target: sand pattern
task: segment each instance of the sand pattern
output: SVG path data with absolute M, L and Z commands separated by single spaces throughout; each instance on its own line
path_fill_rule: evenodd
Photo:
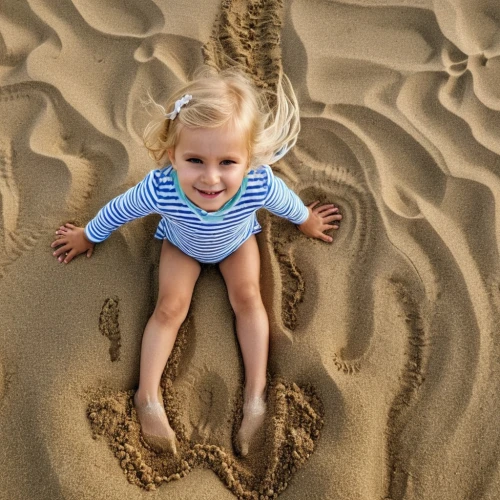
M 215 445 L 197 443 L 193 445 L 187 440 L 185 429 L 180 422 L 182 405 L 168 379 L 162 381 L 164 399 L 169 420 L 179 440 L 182 452 L 176 457 L 161 455 L 151 450 L 142 440 L 139 425 L 133 404 L 133 392 L 110 393 L 95 393 L 87 410 L 94 436 L 105 435 L 129 482 L 142 487 L 149 491 L 154 490 L 162 484 L 183 478 L 194 468 L 209 468 L 215 473 L 236 497 L 251 499 L 275 498 L 288 487 L 288 483 L 296 472 L 307 460 L 313 451 L 323 423 L 321 402 L 310 388 L 300 388 L 295 384 L 289 385 L 279 379 L 271 384 L 268 391 L 269 412 L 274 416 L 267 422 L 265 435 L 260 438 L 266 442 L 266 458 L 256 466 L 250 467 L 235 458 L 233 452 Z M 236 414 L 235 424 L 242 421 L 241 409 Z
M 500 382 L 500 292 L 498 199 L 500 191 L 500 7 L 497 0 L 293 0 L 210 0 L 189 8 L 185 1 L 3 1 L 0 7 L 0 201 L 0 436 L 1 498 L 99 499 L 156 497 L 180 499 L 289 498 L 416 500 L 497 500 L 500 496 L 500 441 L 497 422 Z M 177 460 L 153 453 L 143 442 L 131 398 L 137 386 L 141 335 L 155 302 L 159 244 L 152 239 L 157 216 L 127 224 L 96 250 L 91 259 L 79 258 L 69 266 L 58 265 L 48 249 L 56 227 L 68 220 L 83 225 L 107 201 L 141 179 L 154 165 L 147 158 L 140 136 L 149 118 L 141 103 L 148 90 L 159 99 L 175 88 L 203 61 L 220 68 L 228 63 L 215 52 L 221 50 L 245 66 L 260 87 L 274 86 L 282 70 L 289 76 L 300 102 L 302 130 L 296 147 L 273 167 L 306 203 L 317 200 L 337 203 L 345 217 L 332 245 L 306 239 L 290 224 L 267 213 L 258 214 L 263 228 L 258 240 L 262 258 L 262 294 L 270 317 L 269 414 L 252 454 L 242 460 L 233 451 L 233 437 L 241 416 L 242 366 L 224 280 L 215 267 L 205 266 L 196 287 L 192 306 L 162 380 L 163 399 L 181 446 Z
M 92 141 L 100 142 L 96 131 L 89 124 L 85 127 L 81 118 L 65 103 L 57 89 L 39 82 L 8 85 L 0 88 L 0 106 L 4 119 L 1 126 L 3 137 L 9 138 L 8 142 L 3 140 L 0 146 L 0 191 L 2 203 L 0 226 L 0 276 L 4 273 L 6 268 L 21 255 L 31 249 L 48 229 L 54 217 L 56 203 L 66 206 L 66 210 L 76 212 L 81 211 L 91 196 L 100 176 L 99 168 L 106 160 L 106 148 L 98 153 Z M 36 117 L 30 125 L 27 138 L 23 118 Z M 43 188 L 52 189 L 56 186 L 58 191 L 49 197 L 43 196 Z M 88 135 L 86 139 L 76 134 L 75 129 L 81 130 L 82 126 Z

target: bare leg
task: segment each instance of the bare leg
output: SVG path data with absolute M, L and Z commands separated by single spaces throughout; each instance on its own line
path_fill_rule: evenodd
M 154 449 L 176 453 L 176 443 L 175 434 L 169 424 L 164 408 L 160 390 L 160 379 L 173 347 L 179 328 L 187 315 L 195 284 L 200 272 L 200 265 L 197 261 L 186 255 L 168 241 L 164 241 L 161 252 L 159 270 L 159 291 L 157 305 L 146 326 L 143 337 L 141 351 L 139 387 L 135 395 L 134 401 L 144 438 Z
M 269 346 L 269 326 L 267 314 L 261 299 L 260 288 L 260 256 L 255 236 L 251 236 L 241 247 L 219 264 L 220 269 L 227 285 L 230 302 L 235 313 L 237 334 L 243 358 L 245 373 L 245 382 L 243 416 L 242 424 L 237 437 L 238 445 L 243 456 L 247 455 L 249 447 L 253 437 L 264 421 L 266 409 L 265 398 L 266 375 Z

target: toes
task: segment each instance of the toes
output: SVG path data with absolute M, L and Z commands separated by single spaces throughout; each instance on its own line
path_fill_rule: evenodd
M 261 398 L 256 398 L 244 403 L 243 409 L 243 418 L 240 429 L 237 435 L 236 444 L 237 452 L 243 457 L 247 456 L 252 442 L 256 438 L 264 423 L 266 411 L 266 402 Z
M 243 457 L 247 456 L 249 451 L 249 439 L 245 432 L 240 428 L 236 438 L 235 446 L 237 454 L 238 454 Z
M 243 442 L 241 442 L 239 446 L 240 450 L 239 449 L 241 457 L 246 457 L 248 454 L 248 449 L 249 449 L 247 440 Z
M 163 404 L 158 401 L 150 401 L 145 404 L 140 404 L 136 393 L 134 397 L 134 403 L 141 428 L 141 434 L 144 442 L 157 453 L 164 453 L 176 456 L 179 445 L 174 432 L 169 425 Z M 161 394 L 158 395 L 161 399 Z
M 178 442 L 174 435 L 174 438 L 170 438 L 142 433 L 143 438 L 147 445 L 157 453 L 166 454 L 177 456 L 178 454 Z

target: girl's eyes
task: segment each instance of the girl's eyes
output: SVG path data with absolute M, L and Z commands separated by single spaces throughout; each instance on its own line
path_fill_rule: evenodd
M 196 164 L 201 164 L 203 163 L 201 159 L 197 158 L 189 158 L 185 161 Z M 229 165 L 236 163 L 235 161 L 231 160 L 225 160 L 221 161 L 221 164 L 226 166 Z

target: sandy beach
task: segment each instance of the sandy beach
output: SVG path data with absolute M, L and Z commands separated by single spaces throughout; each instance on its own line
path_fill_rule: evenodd
M 500 496 L 500 332 L 500 219 L 496 210 L 500 194 L 500 7 L 498 0 L 169 0 L 2 0 L 0 14 L 0 500 L 226 499 L 349 500 L 498 500 Z M 90 260 L 82 255 L 66 266 L 57 262 L 50 247 L 58 227 L 67 221 L 84 226 L 106 202 L 140 181 L 156 164 L 149 158 L 141 137 L 150 118 L 144 105 L 148 92 L 161 100 L 187 80 L 201 63 L 222 67 L 221 52 L 245 65 L 259 87 L 274 87 L 282 71 L 288 75 L 299 100 L 302 129 L 296 147 L 272 168 L 305 202 L 337 203 L 344 218 L 332 244 L 306 238 L 293 224 L 261 210 L 258 215 L 263 231 L 257 236 L 262 262 L 261 288 L 270 323 L 268 410 L 264 426 L 247 458 L 236 455 L 233 442 L 242 416 L 243 366 L 225 284 L 217 266 L 204 264 L 191 305 L 162 378 L 162 395 L 181 448 L 178 458 L 156 452 L 144 444 L 132 399 L 138 383 L 141 335 L 157 300 L 160 242 L 153 237 L 159 218 L 155 214 L 124 225 L 96 249 Z

